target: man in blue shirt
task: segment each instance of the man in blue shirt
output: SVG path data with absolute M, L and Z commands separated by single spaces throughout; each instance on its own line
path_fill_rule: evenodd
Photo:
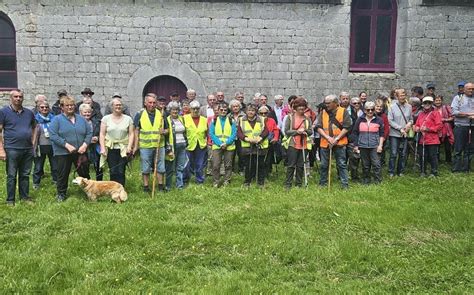
M 5 107 L 0 110 L 0 160 L 6 160 L 7 180 L 7 205 L 15 206 L 16 179 L 18 174 L 20 199 L 24 202 L 32 204 L 32 200 L 29 196 L 29 176 L 31 172 L 33 159 L 33 140 L 35 137 L 35 119 L 32 111 L 23 107 L 22 104 L 24 99 L 23 92 L 17 89 L 10 92 L 10 105 Z

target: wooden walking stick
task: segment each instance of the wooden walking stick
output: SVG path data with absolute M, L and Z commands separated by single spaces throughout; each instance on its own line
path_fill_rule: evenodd
M 154 198 L 155 192 L 156 183 L 157 173 L 157 167 L 159 158 L 160 148 L 160 144 L 161 134 L 159 134 L 158 137 L 158 145 L 156 149 L 154 163 L 154 168 L 152 184 L 152 193 L 151 197 Z
M 328 181 L 328 192 L 330 192 L 331 186 L 331 175 L 332 159 L 332 148 L 334 148 L 330 145 L 329 144 L 330 149 L 329 154 L 329 160 Z
M 157 147 L 155 155 L 154 165 L 154 169 L 152 187 L 152 198 L 154 198 L 155 192 L 156 183 L 157 173 L 157 167 L 159 158 L 160 150 L 161 133 L 160 129 L 164 128 L 164 117 L 162 114 L 162 117 L 161 128 L 157 129 L 159 130 L 157 142 Z

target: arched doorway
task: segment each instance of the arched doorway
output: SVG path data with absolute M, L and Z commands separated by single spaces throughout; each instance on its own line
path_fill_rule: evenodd
M 175 77 L 167 75 L 161 75 L 163 76 L 158 76 L 152 79 L 148 82 L 144 88 L 142 98 L 148 93 L 154 93 L 158 96 L 164 96 L 168 100 L 171 93 L 176 91 L 180 96 L 181 99 L 184 99 L 186 94 L 187 88 L 185 84 L 182 81 Z
M 9 90 L 17 88 L 17 76 L 16 53 L 16 34 L 15 29 L 11 20 L 7 15 L 0 11 L 0 90 Z

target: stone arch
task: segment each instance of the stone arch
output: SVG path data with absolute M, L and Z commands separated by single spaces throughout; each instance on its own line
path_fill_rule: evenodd
M 148 65 L 140 67 L 132 76 L 129 81 L 127 87 L 127 94 L 129 98 L 134 105 L 134 109 L 141 107 L 142 92 L 148 82 L 158 76 L 164 76 L 164 75 L 176 77 L 184 83 L 188 87 L 196 90 L 198 99 L 202 102 L 207 93 L 202 80 L 198 73 L 195 71 L 188 65 L 179 61 L 169 58 L 160 58 L 154 60 Z

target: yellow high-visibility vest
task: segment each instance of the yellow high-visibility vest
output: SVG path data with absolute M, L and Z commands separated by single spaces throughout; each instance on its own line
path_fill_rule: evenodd
M 163 121 L 162 116 L 160 111 L 155 110 L 155 115 L 153 125 L 151 122 L 147 111 L 143 110 L 140 117 L 139 148 L 154 148 L 158 147 L 158 141 L 160 138 L 160 147 L 164 146 L 164 140 L 162 141 L 160 137 L 159 131 L 162 127 Z
M 201 149 L 205 148 L 207 144 L 207 140 L 206 135 L 208 126 L 207 125 L 207 119 L 202 116 L 199 117 L 199 121 L 198 126 L 195 125 L 194 120 L 191 115 L 192 114 L 188 114 L 183 116 L 184 120 L 184 124 L 186 129 L 186 134 L 188 142 L 187 150 L 190 151 L 196 150 L 195 149 L 198 144 Z
M 253 128 L 251 126 L 248 120 L 246 119 L 240 118 L 240 126 L 243 133 L 245 137 L 251 138 L 255 138 L 261 134 L 264 129 L 265 126 L 264 119 L 257 120 Z M 269 144 L 268 138 L 265 138 L 261 143 L 261 149 L 265 149 L 268 148 Z M 245 141 L 241 141 L 241 147 L 244 148 L 250 148 L 251 146 L 250 142 Z

